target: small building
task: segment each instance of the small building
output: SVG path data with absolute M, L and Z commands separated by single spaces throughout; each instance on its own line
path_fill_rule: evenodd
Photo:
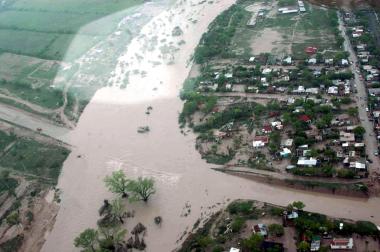
M 290 156 L 292 152 L 291 151 L 291 150 L 287 148 L 282 148 L 284 149 L 280 152 L 280 156 L 284 158 L 286 158 Z
M 239 249 L 232 247 L 231 247 L 229 251 L 230 252 L 240 252 L 240 249 Z
M 308 64 L 312 64 L 313 65 L 317 63 L 317 59 L 315 58 L 311 58 L 308 60 Z
M 330 86 L 332 87 L 329 87 L 327 93 L 330 95 L 338 95 L 338 91 L 339 93 L 338 88 L 339 87 L 334 86 Z
M 333 238 L 333 239 L 330 244 L 330 248 L 333 250 L 337 250 L 348 249 L 350 250 L 353 249 L 353 238 Z
M 286 139 L 281 141 L 281 145 L 282 147 L 286 147 L 291 148 L 293 145 L 293 139 Z
M 354 142 L 355 140 L 355 135 L 356 134 L 347 132 L 341 131 L 340 130 L 339 137 L 340 142 Z
M 307 115 L 303 114 L 305 115 L 301 115 L 297 118 L 301 121 L 307 123 L 311 123 L 311 118 Z
M 305 48 L 305 52 L 308 54 L 315 54 L 317 51 L 318 50 L 317 47 L 312 47 L 310 46 Z
M 264 224 L 256 224 L 258 225 L 254 225 L 252 229 L 253 233 L 258 234 L 259 234 L 264 237 L 266 237 L 268 234 L 267 230 L 267 226 Z
M 302 157 L 297 161 L 297 165 L 299 166 L 308 167 L 313 167 L 317 166 L 318 161 L 316 159 L 312 158 L 308 159 Z
M 263 147 L 269 143 L 269 137 L 267 136 L 255 136 L 253 143 L 253 147 L 255 148 L 259 148 Z
M 321 237 L 319 236 L 313 236 L 312 239 L 310 247 L 310 251 L 319 251 L 321 243 Z
M 286 57 L 283 61 L 285 64 L 290 65 L 292 64 L 292 59 L 289 55 L 288 57 Z
M 264 125 L 262 129 L 262 132 L 265 134 L 270 134 L 272 131 L 272 129 L 270 125 Z

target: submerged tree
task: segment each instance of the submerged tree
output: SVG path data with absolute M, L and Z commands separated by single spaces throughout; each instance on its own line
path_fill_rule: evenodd
M 131 196 L 130 200 L 132 201 L 136 201 L 143 200 L 141 201 L 147 202 L 150 196 L 156 192 L 154 188 L 154 182 L 153 178 L 144 178 L 140 177 L 136 180 L 133 180 L 129 181 L 128 186 L 128 192 L 130 192 Z
M 111 176 L 106 176 L 106 178 L 104 179 L 107 189 L 114 193 L 120 194 L 123 198 L 127 198 L 128 197 L 127 188 L 130 181 L 130 180 L 127 179 L 125 173 L 121 170 L 113 172 Z
M 86 251 L 91 251 L 95 252 L 96 251 L 96 247 L 98 243 L 98 232 L 97 230 L 88 228 L 89 229 L 84 230 L 79 236 L 75 238 L 74 243 L 75 247 L 83 248 L 85 252 Z

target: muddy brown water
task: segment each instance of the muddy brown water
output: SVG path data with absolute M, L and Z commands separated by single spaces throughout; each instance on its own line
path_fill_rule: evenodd
M 103 178 L 114 170 L 123 169 L 129 177 L 152 176 L 156 181 L 157 192 L 148 203 L 127 204 L 128 210 L 136 210 L 135 218 L 128 220 L 127 228 L 131 230 L 134 224 L 140 221 L 148 228 L 146 236 L 147 251 L 164 252 L 173 251 L 179 244 L 175 242 L 185 233 L 189 231 L 198 218 L 205 218 L 225 205 L 231 200 L 239 198 L 259 200 L 282 205 L 298 200 L 305 202 L 307 209 L 338 217 L 370 220 L 380 223 L 380 198 L 361 199 L 306 192 L 271 186 L 216 172 L 202 160 L 194 147 L 195 137 L 192 133 L 182 134 L 178 125 L 178 114 L 183 105 L 178 97 L 179 91 L 190 70 L 189 59 L 203 32 L 205 32 L 209 23 L 223 10 L 229 7 L 235 1 L 231 0 L 216 1 L 212 4 L 189 1 L 180 1 L 156 17 L 141 30 L 142 36 L 134 39 L 120 59 L 115 71 L 117 77 L 111 80 L 116 87 L 122 79 L 125 63 L 128 62 L 128 68 L 144 70 L 148 73 L 144 78 L 139 75 L 131 76 L 130 83 L 124 91 L 114 87 L 99 90 L 85 110 L 76 128 L 70 136 L 74 149 L 64 164 L 58 186 L 63 190 L 61 206 L 54 228 L 48 236 L 42 251 L 78 251 L 73 246 L 73 239 L 83 230 L 88 227 L 95 227 L 98 216 L 98 210 L 104 199 L 115 197 L 104 188 Z M 165 38 L 175 44 L 182 39 L 186 42 L 175 55 L 174 64 L 164 64 L 152 66 L 151 61 L 161 61 L 168 56 L 162 54 L 157 46 L 155 51 L 147 51 L 143 48 L 144 40 L 154 39 L 159 41 Z M 172 30 L 178 24 L 185 33 L 181 38 L 169 38 Z M 147 125 L 152 129 L 148 134 L 137 134 L 137 127 Z M 159 215 L 164 219 L 160 228 L 154 224 L 153 218 Z M 152 106 L 153 110 L 148 117 L 145 113 L 148 106 Z M 136 58 L 136 51 L 140 56 Z
M 372 7 L 380 8 L 380 1 L 378 0 L 307 0 L 310 2 L 314 4 L 330 6 L 335 7 L 354 8 L 369 6 L 374 6 Z

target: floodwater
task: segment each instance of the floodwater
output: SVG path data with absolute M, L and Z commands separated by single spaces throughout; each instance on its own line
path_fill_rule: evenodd
M 334 196 L 293 190 L 254 182 L 214 171 L 200 157 L 194 146 L 195 137 L 192 133 L 182 134 L 178 125 L 178 114 L 182 107 L 182 103 L 178 97 L 179 91 L 190 70 L 189 59 L 202 34 L 206 31 L 208 24 L 223 10 L 233 4 L 233 0 L 215 1 L 211 4 L 203 1 L 188 0 L 178 2 L 149 22 L 141 31 L 141 35 L 132 41 L 124 55 L 120 56 L 118 65 L 115 70 L 115 78 L 109 80 L 115 87 L 100 89 L 85 110 L 76 128 L 71 135 L 71 142 L 75 148 L 65 162 L 58 186 L 63 190 L 61 206 L 54 228 L 48 236 L 42 251 L 76 251 L 72 244 L 74 238 L 87 227 L 95 227 L 98 216 L 97 212 L 104 199 L 113 197 L 104 187 L 103 178 L 114 170 L 123 169 L 129 177 L 150 176 L 155 177 L 157 192 L 147 204 L 143 203 L 127 204 L 128 210 L 136 210 L 135 218 L 128 220 L 127 229 L 131 230 L 134 224 L 140 221 L 148 228 L 145 240 L 147 244 L 147 251 L 164 252 L 171 251 L 177 247 L 177 241 L 185 230 L 189 231 L 198 218 L 207 216 L 231 200 L 239 198 L 254 199 L 284 205 L 296 200 L 304 201 L 308 210 L 349 218 L 372 220 L 380 224 L 380 198 L 373 198 L 369 200 Z M 136 72 L 146 71 L 145 75 L 137 74 L 129 76 L 129 84 L 125 90 L 117 89 L 127 71 Z M 150 126 L 150 132 L 146 134 L 137 134 L 137 127 L 146 125 Z M 183 36 L 172 37 L 171 32 L 178 25 L 183 31 Z M 154 225 L 153 218 L 159 215 L 164 219 L 160 227 Z M 156 45 L 154 49 L 148 51 L 146 45 L 150 42 Z M 145 114 L 148 105 L 154 107 L 149 116 Z M 178 49 L 167 53 L 169 45 Z
M 337 7 L 350 8 L 356 8 L 369 5 L 375 7 L 380 8 L 380 1 L 378 0 L 307 0 L 310 2 L 314 4 L 324 5 L 329 6 Z

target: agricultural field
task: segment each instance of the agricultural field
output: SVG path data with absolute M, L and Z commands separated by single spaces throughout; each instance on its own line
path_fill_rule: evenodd
M 296 59 L 305 59 L 307 55 L 304 51 L 304 48 L 310 46 L 317 47 L 320 52 L 328 54 L 334 53 L 342 50 L 342 39 L 339 33 L 338 26 L 338 17 L 335 10 L 323 8 L 305 3 L 306 12 L 298 13 L 282 14 L 277 11 L 282 7 L 295 8 L 297 1 L 251 1 L 242 1 L 224 13 L 211 24 L 209 33 L 204 36 L 203 43 L 199 46 L 205 50 L 198 50 L 198 54 L 195 55 L 195 60 L 200 64 L 203 57 L 210 58 L 218 54 L 223 58 L 248 58 L 253 55 L 270 54 L 274 57 L 281 58 L 289 55 Z M 259 12 L 254 25 L 248 25 L 249 21 Z M 215 42 L 214 38 L 222 33 L 225 34 L 219 42 Z
M 44 233 L 43 229 L 35 231 L 32 222 L 41 219 L 45 220 L 42 226 L 52 225 L 49 221 L 54 217 L 58 208 L 55 202 L 59 202 L 59 190 L 54 189 L 64 161 L 70 152 L 67 146 L 63 144 L 45 136 L 36 134 L 31 131 L 0 121 L 0 228 L 1 232 L 0 239 L 0 251 L 18 251 L 25 241 L 27 241 L 33 232 L 42 239 Z M 51 200 L 46 200 L 45 197 L 50 190 L 52 193 Z M 36 251 L 33 249 L 26 249 L 22 251 Z
M 16 0 L 3 1 L 0 11 L 0 63 L 2 67 L 0 71 L 0 102 L 51 119 L 56 123 L 67 126 L 67 119 L 62 117 L 68 116 L 68 120 L 76 121 L 82 111 L 97 89 L 107 84 L 107 77 L 113 64 L 107 55 L 100 60 L 98 70 L 88 66 L 95 57 L 113 50 L 110 55 L 115 55 L 116 46 L 107 41 L 113 34 L 118 27 L 119 22 L 125 18 L 127 11 L 121 11 L 144 2 L 142 0 L 112 1 L 96 0 L 52 2 L 51 0 L 34 0 L 30 1 Z M 125 45 L 131 38 L 129 30 L 125 27 L 118 32 L 125 32 L 116 36 L 121 41 L 120 45 Z M 83 66 L 85 73 L 83 78 L 77 77 L 70 81 L 80 70 L 78 64 Z M 96 49 L 97 55 L 93 53 L 83 58 L 95 45 L 99 47 L 99 42 L 104 49 Z M 64 103 L 64 99 L 68 99 L 67 108 Z M 66 88 L 64 86 L 72 86 L 72 82 L 77 86 Z

